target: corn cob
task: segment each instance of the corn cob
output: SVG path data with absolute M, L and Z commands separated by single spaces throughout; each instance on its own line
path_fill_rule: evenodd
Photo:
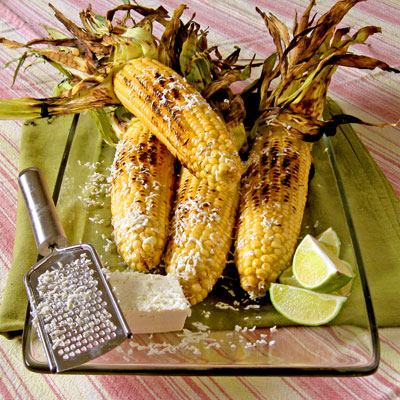
M 141 58 L 129 62 L 114 75 L 114 90 L 121 103 L 138 118 L 157 136 L 188 170 L 200 179 L 206 179 L 211 186 L 217 186 L 221 183 L 232 179 L 237 180 L 241 173 L 241 162 L 233 140 L 225 124 L 200 94 L 180 76 L 171 69 L 156 61 L 148 58 Z
M 267 132 L 257 138 L 250 154 L 248 168 L 243 176 L 239 209 L 239 221 L 236 240 L 235 259 L 240 278 L 241 286 L 254 298 L 265 295 L 270 283 L 275 281 L 282 270 L 288 266 L 297 242 L 306 201 L 308 188 L 308 178 L 311 161 L 310 144 L 289 136 L 285 128 L 279 127 L 270 127 Z
M 118 249 L 128 266 L 134 270 L 148 272 L 158 265 L 167 240 L 169 218 L 172 203 L 174 180 L 174 158 L 163 144 L 140 122 L 136 121 L 130 125 L 116 147 L 116 153 L 112 167 L 111 200 L 112 224 L 113 224 L 115 241 Z
M 171 221 L 170 234 L 164 259 L 166 272 L 177 276 L 185 294 L 192 305 L 202 301 L 208 294 L 221 275 L 226 265 L 226 260 L 232 241 L 233 230 L 239 195 L 239 181 L 225 184 L 221 191 L 210 188 L 204 180 L 199 180 L 183 167 L 180 178 L 174 207 L 174 211 Z
M 355 55 L 347 52 L 349 45 L 364 42 L 370 35 L 380 31 L 375 27 L 363 27 L 350 38 L 346 29 L 336 29 L 342 18 L 359 0 L 345 0 L 335 3 L 332 8 L 315 22 L 310 17 L 312 8 L 315 2 L 311 0 L 302 17 L 295 21 L 292 40 L 287 27 L 272 14 L 267 14 L 256 8 L 264 20 L 276 46 L 277 56 L 273 55 L 265 60 L 259 84 L 258 117 L 252 131 L 256 138 L 250 154 L 248 168 L 243 177 L 239 209 L 239 219 L 235 252 L 236 265 L 239 273 L 242 287 L 253 297 L 264 296 L 270 283 L 276 280 L 280 272 L 290 263 L 300 231 L 307 195 L 309 170 L 311 163 L 311 144 L 305 142 L 318 140 L 325 133 L 333 134 L 336 126 L 354 117 L 343 115 L 338 120 L 322 121 L 321 118 L 330 81 L 339 64 L 359 68 L 378 68 L 397 72 L 392 67 L 373 58 Z M 269 90 L 270 83 L 280 77 L 273 90 Z

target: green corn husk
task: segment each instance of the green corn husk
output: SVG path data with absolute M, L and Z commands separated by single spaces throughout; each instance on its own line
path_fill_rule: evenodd
M 14 81 L 27 59 L 34 56 L 38 59 L 49 63 L 63 74 L 66 79 L 56 86 L 53 98 L 35 99 L 31 98 L 8 100 L 0 100 L 0 119 L 31 119 L 68 113 L 78 113 L 89 110 L 106 142 L 110 144 L 116 143 L 124 128 L 128 112 L 124 110 L 124 120 L 118 120 L 116 110 L 122 109 L 113 92 L 112 83 L 112 74 L 126 62 L 133 58 L 146 57 L 158 58 L 167 65 L 170 65 L 207 98 L 214 108 L 225 111 L 219 113 L 227 120 L 233 135 L 240 131 L 242 143 L 246 134 L 243 125 L 245 112 L 243 103 L 237 100 L 238 95 L 233 95 L 229 88 L 230 84 L 240 79 L 247 79 L 250 73 L 251 65 L 243 66 L 236 64 L 239 52 L 236 50 L 224 60 L 219 54 L 216 47 L 207 48 L 206 32 L 200 30 L 200 26 L 191 19 L 185 24 L 181 19 L 182 13 L 187 7 L 183 4 L 176 9 L 172 18 L 168 20 L 168 13 L 161 7 L 155 9 L 125 4 L 108 11 L 105 18 L 94 14 L 90 7 L 81 13 L 82 28 L 74 24 L 53 7 L 56 16 L 73 35 L 70 37 L 54 28 L 45 27 L 49 37 L 36 39 L 24 44 L 0 38 L 0 43 L 10 48 L 25 48 L 26 50 L 19 60 L 15 73 Z M 153 36 L 153 23 L 156 21 L 164 25 L 165 29 L 160 40 Z M 131 10 L 145 16 L 132 26 L 126 26 Z M 116 11 L 126 11 L 125 17 L 117 25 L 113 25 L 113 19 Z M 50 48 L 36 48 L 37 44 L 48 44 Z M 211 52 L 215 52 L 216 58 L 211 57 Z
M 257 7 L 257 12 L 261 15 L 271 35 L 276 46 L 276 53 L 265 60 L 263 71 L 258 83 L 260 91 L 259 113 L 260 115 L 258 123 L 263 125 L 276 124 L 288 127 L 291 135 L 310 141 L 318 140 L 323 133 L 334 133 L 336 125 L 348 123 L 358 123 L 371 125 L 355 117 L 344 114 L 328 120 L 322 120 L 322 113 L 324 108 L 329 85 L 332 77 L 338 66 L 369 69 L 379 68 L 385 71 L 400 72 L 383 61 L 371 57 L 350 53 L 349 47 L 356 44 L 364 44 L 371 35 L 381 32 L 380 27 L 370 26 L 363 27 L 350 36 L 350 28 L 338 28 L 338 24 L 352 7 L 362 0 L 342 0 L 334 4 L 330 10 L 316 21 L 309 16 L 316 1 L 311 0 L 303 16 L 295 21 L 292 36 L 287 27 L 272 14 L 266 14 Z M 279 78 L 278 84 L 270 91 L 270 84 L 275 78 Z M 386 126 L 394 124 L 374 125 L 379 126 Z
M 81 81 L 70 90 L 71 94 L 63 95 L 41 99 L 27 98 L 23 98 L 8 100 L 0 100 L 0 119 L 27 119 L 44 118 L 50 116 L 79 113 L 94 108 L 101 108 L 120 103 L 112 91 L 112 72 L 105 77 L 101 77 L 97 80 Z
M 0 119 L 32 119 L 65 114 L 78 113 L 89 111 L 103 135 L 105 141 L 110 144 L 116 143 L 121 132 L 120 124 L 115 118 L 116 106 L 121 105 L 112 90 L 112 76 L 115 70 L 124 62 L 137 57 L 154 57 L 156 53 L 156 39 L 152 34 L 151 20 L 158 20 L 163 22 L 167 12 L 161 8 L 155 10 L 135 5 L 128 5 L 110 10 L 104 18 L 100 18 L 92 12 L 90 7 L 81 13 L 81 17 L 84 27 L 80 28 L 66 18 L 52 6 L 56 16 L 74 36 L 70 38 L 55 28 L 44 26 L 49 37 L 36 39 L 23 44 L 0 37 L 0 43 L 10 48 L 27 48 L 19 60 L 14 76 L 14 81 L 21 70 L 26 60 L 31 57 L 47 62 L 60 71 L 66 78 L 54 88 L 54 97 L 40 99 L 26 98 L 7 100 L 0 100 Z M 112 26 L 112 20 L 115 12 L 121 10 L 129 11 L 134 10 L 146 16 L 134 26 L 128 27 L 120 25 Z M 36 48 L 40 44 L 46 44 L 53 47 L 45 48 Z M 85 47 L 91 51 L 83 52 L 81 47 Z

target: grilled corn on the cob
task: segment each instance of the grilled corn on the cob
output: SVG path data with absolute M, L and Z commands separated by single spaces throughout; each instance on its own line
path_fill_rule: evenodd
M 169 219 L 173 196 L 174 176 L 174 158 L 168 150 L 139 120 L 130 125 L 117 145 L 115 157 L 112 168 L 111 199 L 112 222 L 114 229 L 115 242 L 120 253 L 129 267 L 135 270 L 148 272 L 158 265 L 167 240 Z
M 248 168 L 243 176 L 239 209 L 239 216 L 235 252 L 235 260 L 239 273 L 241 285 L 252 297 L 259 297 L 265 295 L 269 287 L 269 283 L 275 281 L 281 271 L 287 267 L 293 254 L 300 231 L 308 190 L 308 178 L 311 161 L 310 144 L 289 136 L 286 129 L 282 127 L 268 127 L 264 133 L 257 138 L 250 154 Z
M 377 68 L 398 72 L 387 64 L 373 58 L 355 55 L 347 51 L 350 45 L 364 42 L 370 35 L 380 31 L 375 27 L 363 27 L 351 37 L 346 29 L 337 29 L 338 24 L 350 9 L 361 0 L 343 0 L 335 3 L 332 8 L 315 22 L 310 16 L 315 2 L 311 0 L 301 19 L 295 21 L 292 39 L 287 27 L 272 14 L 267 14 L 256 8 L 264 20 L 276 46 L 277 56 L 273 55 L 265 60 L 259 88 L 259 114 L 253 130 L 257 136 L 249 160 L 249 167 L 243 178 L 235 256 L 242 286 L 253 297 L 263 296 L 269 287 L 269 283 L 275 281 L 279 273 L 290 263 L 300 231 L 307 196 L 308 178 L 311 163 L 310 144 L 305 142 L 318 140 L 324 132 L 332 134 L 334 127 L 346 120 L 352 121 L 345 116 L 342 120 L 321 121 L 330 81 L 339 64 L 359 68 Z M 269 90 L 270 83 L 280 77 L 273 90 Z
M 170 234 L 165 255 L 165 267 L 168 274 L 173 274 L 178 277 L 184 292 L 189 301 L 193 305 L 203 300 L 208 294 L 221 275 L 226 265 L 227 257 L 232 241 L 233 230 L 239 195 L 239 181 L 228 182 L 219 191 L 208 186 L 206 181 L 198 179 L 184 168 L 181 174 L 171 222 Z
M 123 105 L 137 117 L 158 137 L 186 168 L 200 179 L 206 179 L 210 185 L 216 186 L 231 179 L 237 180 L 241 173 L 241 162 L 233 140 L 225 124 L 196 89 L 175 72 L 157 61 L 148 58 L 134 59 L 128 63 L 115 74 L 114 81 L 114 90 Z

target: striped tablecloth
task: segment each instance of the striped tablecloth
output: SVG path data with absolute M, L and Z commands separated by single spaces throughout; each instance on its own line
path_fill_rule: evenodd
M 370 376 L 357 378 L 253 377 L 159 377 L 113 376 L 53 376 L 30 373 L 23 367 L 20 340 L 10 340 L 0 337 L 0 398 L 5 399 L 213 399 L 391 399 L 400 398 L 400 328 L 382 328 L 380 332 L 382 358 L 378 371 Z M 188 19 L 195 11 L 197 21 L 214 32 L 209 41 L 229 47 L 237 43 L 245 44 L 241 57 L 251 58 L 255 52 L 260 58 L 273 48 L 266 39 L 265 26 L 255 10 L 255 6 L 273 13 L 288 23 L 293 20 L 295 8 L 300 13 L 309 2 L 305 0 L 255 0 L 251 1 L 231 0 L 193 0 L 185 2 L 190 8 L 185 15 Z M 336 74 L 329 93 L 347 112 L 365 119 L 381 122 L 395 122 L 400 116 L 400 78 L 388 73 L 341 69 Z M 21 122 L 1 121 L 0 129 L 0 295 L 4 289 L 7 273 L 11 265 L 17 205 L 17 179 Z M 400 2 L 393 0 L 372 0 L 358 4 L 344 19 L 344 23 L 356 28 L 366 25 L 382 26 L 382 33 L 369 39 L 363 52 L 384 60 L 395 67 L 400 67 L 400 43 L 399 38 Z M 22 42 L 44 35 L 40 23 L 54 25 L 56 20 L 46 1 L 36 0 L 4 1 L 0 1 L 0 35 Z M 355 126 L 356 130 L 393 186 L 400 195 L 400 129 L 390 128 L 384 129 Z M 29 68 L 12 87 L 13 68 L 0 69 L 0 98 L 29 97 L 47 97 L 60 76 L 42 63 Z M 83 0 L 55 0 L 51 3 L 72 20 L 79 22 L 79 12 L 89 4 Z M 94 11 L 101 13 L 115 5 L 122 4 L 116 0 L 95 0 L 91 2 Z M 0 47 L 0 66 L 22 54 Z M 332 4 L 332 0 L 319 0 L 315 8 L 319 14 L 326 11 Z M 165 0 L 161 3 L 171 12 L 181 3 L 177 0 Z M 159 1 L 147 0 L 140 3 L 147 6 L 159 6 Z M 228 5 L 231 11 L 228 18 L 225 11 Z

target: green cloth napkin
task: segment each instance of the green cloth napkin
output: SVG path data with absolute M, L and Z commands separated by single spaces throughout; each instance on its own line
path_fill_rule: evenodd
M 339 168 L 367 274 L 377 321 L 380 326 L 400 326 L 400 304 L 396 290 L 400 283 L 400 201 L 385 177 L 349 125 L 338 129 L 337 135 L 332 139 Z M 64 229 L 71 244 L 87 242 L 93 243 L 107 267 L 118 268 L 122 264 L 114 246 L 110 241 L 112 228 L 109 222 L 109 197 L 105 195 L 106 182 L 104 177 L 112 160 L 114 149 L 103 143 L 97 130 L 89 115 L 83 114 L 79 121 L 57 207 Z M 10 270 L 0 313 L 0 332 L 9 337 L 19 333 L 23 328 L 27 304 L 27 300 L 22 280 L 23 275 L 36 261 L 37 254 L 24 204 L 19 196 L 18 201 L 16 236 L 14 250 L 14 260 Z M 51 190 L 54 185 L 71 122 L 73 116 L 65 116 L 47 120 L 41 120 L 25 124 L 22 130 L 20 169 L 37 165 L 43 170 Z M 206 300 L 193 308 L 193 314 L 187 323 L 188 327 L 199 320 L 215 329 L 230 329 L 237 324 L 242 326 L 287 324 L 286 320 L 274 312 L 267 299 L 260 302 L 260 308 L 242 306 L 242 312 L 215 307 L 221 301 L 236 306 L 229 293 L 230 279 L 220 279 L 216 289 Z M 335 323 L 348 322 L 357 317 L 357 303 L 362 300 L 360 283 L 356 281 L 354 291 Z M 327 113 L 338 113 L 342 111 L 330 100 L 327 105 Z M 308 221 L 306 217 L 304 225 L 314 223 L 316 219 Z M 230 266 L 231 276 L 235 275 L 234 267 Z
M 13 262 L 8 275 L 2 303 L 0 310 L 0 332 L 10 337 L 20 333 L 24 323 L 27 306 L 27 297 L 23 283 L 23 275 L 37 262 L 37 251 L 25 205 L 19 190 L 16 229 L 13 257 Z M 38 167 L 43 171 L 51 193 L 54 187 L 73 116 L 63 116 L 61 117 L 25 122 L 22 129 L 19 168 L 21 170 L 28 167 L 34 166 Z M 96 128 L 88 115 L 82 115 L 79 120 L 71 155 L 71 159 L 78 148 L 83 149 L 92 154 L 96 154 L 96 148 L 102 145 Z M 62 218 L 68 239 L 71 233 L 66 230 L 68 226 Z M 63 213 L 59 209 L 60 218 Z
M 378 326 L 383 327 L 400 326 L 400 301 L 399 296 L 400 276 L 400 199 L 387 179 L 355 132 L 350 125 L 343 125 L 337 129 L 336 135 L 331 138 L 334 149 L 339 171 L 345 191 L 357 238 L 360 248 L 370 290 L 376 318 Z M 333 100 L 328 99 L 326 107 L 325 118 L 343 112 Z

